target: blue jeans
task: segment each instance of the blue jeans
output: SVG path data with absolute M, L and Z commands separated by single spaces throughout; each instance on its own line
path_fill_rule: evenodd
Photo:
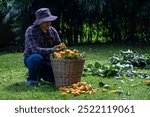
M 32 54 L 32 55 L 24 57 L 24 62 L 25 66 L 29 69 L 28 70 L 27 85 L 29 85 L 33 83 L 38 83 L 38 81 L 42 78 L 46 81 L 55 83 L 53 72 L 52 68 L 51 63 L 50 61 L 46 61 L 42 55 L 38 54 Z

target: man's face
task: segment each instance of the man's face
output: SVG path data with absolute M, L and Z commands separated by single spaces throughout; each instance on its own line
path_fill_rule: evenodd
M 45 22 L 43 22 L 40 24 L 40 28 L 44 31 L 48 30 L 51 24 L 51 22 L 49 21 Z

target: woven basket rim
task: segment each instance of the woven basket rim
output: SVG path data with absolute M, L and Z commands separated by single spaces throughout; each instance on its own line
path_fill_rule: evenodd
M 84 58 L 80 58 L 68 59 L 60 59 L 52 58 L 49 60 L 58 61 L 68 61 L 81 60 L 87 60 Z

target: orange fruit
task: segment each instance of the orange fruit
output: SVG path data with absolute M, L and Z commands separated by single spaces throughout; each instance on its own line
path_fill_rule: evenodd
M 78 50 L 74 49 L 73 51 L 74 53 L 78 53 Z
M 150 80 L 146 80 L 144 81 L 146 85 L 150 85 Z
M 68 93 L 64 92 L 60 95 L 65 96 L 67 96 L 67 94 Z
M 66 45 L 63 43 L 62 43 L 58 45 L 59 48 L 64 49 L 66 48 Z
M 107 89 L 102 89 L 102 92 L 107 92 Z
M 71 50 L 67 49 L 66 51 L 65 49 L 65 54 L 67 55 L 71 53 Z

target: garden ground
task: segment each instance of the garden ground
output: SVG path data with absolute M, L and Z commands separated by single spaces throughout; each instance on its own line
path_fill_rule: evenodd
M 117 79 L 112 77 L 110 78 L 103 78 L 99 76 L 95 76 L 89 75 L 82 77 L 81 81 L 91 84 L 93 88 L 95 88 L 98 90 L 96 94 L 90 95 L 81 94 L 80 96 L 74 96 L 71 94 L 66 95 L 68 96 L 61 96 L 62 92 L 56 89 L 55 88 L 53 84 L 43 83 L 38 87 L 28 87 L 25 85 L 26 79 L 26 74 L 27 70 L 24 65 L 23 62 L 23 54 L 21 50 L 21 52 L 13 51 L 10 49 L 6 50 L 3 48 L 0 53 L 0 99 L 2 100 L 6 99 L 7 100 L 40 100 L 149 100 L 150 98 L 150 87 L 145 84 L 143 79 L 136 77 L 132 79 L 125 77 L 120 78 L 122 79 Z M 100 45 L 96 44 L 98 45 L 88 45 L 78 46 L 68 47 L 71 49 L 77 49 L 81 52 L 86 52 L 87 55 L 85 65 L 89 64 L 89 63 L 93 64 L 96 62 L 98 62 L 102 64 L 107 64 L 108 62 L 109 57 L 113 56 L 114 53 L 118 53 L 121 50 L 128 50 L 128 49 L 144 54 L 150 54 L 150 47 L 142 46 L 136 46 L 116 45 L 108 44 Z M 99 82 L 109 85 L 112 88 L 107 90 L 106 92 L 102 92 L 103 88 L 99 86 Z M 114 93 L 116 94 L 111 93 L 111 89 L 112 89 L 118 89 L 123 91 L 123 93 Z M 149 74 L 150 74 L 150 70 L 142 70 L 142 72 Z

